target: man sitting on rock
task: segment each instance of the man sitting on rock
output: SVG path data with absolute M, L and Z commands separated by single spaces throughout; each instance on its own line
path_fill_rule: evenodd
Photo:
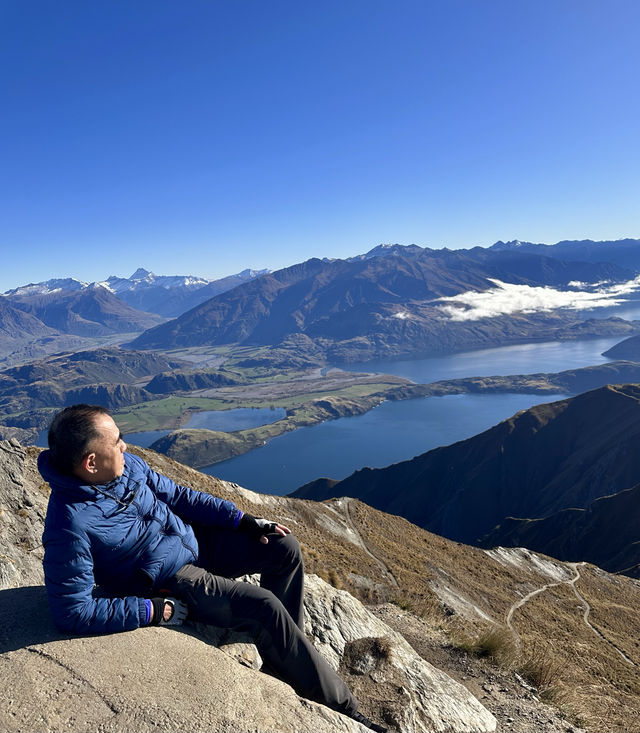
M 255 640 L 266 667 L 302 695 L 345 714 L 376 731 L 386 731 L 359 713 L 356 698 L 303 634 L 303 567 L 299 544 L 286 526 L 245 514 L 231 502 L 181 486 L 154 471 L 141 459 L 127 452 L 121 433 L 107 410 L 98 406 L 76 405 L 60 411 L 52 420 L 48 437 L 49 449 L 40 454 L 37 467 L 52 489 L 43 535 L 45 582 L 54 622 L 63 631 L 80 634 L 96 634 L 129 630 L 148 625 L 180 625 L 185 618 L 221 627 L 248 632 Z M 261 573 L 260 587 L 232 579 L 248 573 Z

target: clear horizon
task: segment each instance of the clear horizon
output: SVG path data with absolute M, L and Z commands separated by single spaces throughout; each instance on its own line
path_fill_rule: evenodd
M 612 240 L 639 236 L 640 153 L 637 142 L 640 5 L 631 0 L 606 5 L 596 0 L 542 0 L 537 3 L 401 0 L 329 0 L 320 6 L 284 0 L 259 3 L 248 0 L 192 0 L 178 5 L 170 1 L 70 0 L 62 4 L 33 0 L 3 6 L 1 56 L 4 109 L 0 121 L 3 170 L 0 186 L 0 240 L 4 255 L 0 291 L 52 278 L 73 277 L 89 282 L 115 275 L 127 277 L 140 266 L 161 275 L 192 274 L 214 279 L 246 269 L 277 269 L 315 257 L 350 257 L 386 242 L 455 249 L 515 239 L 551 244 L 564 239 Z

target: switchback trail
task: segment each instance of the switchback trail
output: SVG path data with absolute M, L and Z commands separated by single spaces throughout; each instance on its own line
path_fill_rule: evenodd
M 623 659 L 627 663 L 633 666 L 637 666 L 635 662 L 628 657 L 615 643 L 606 638 L 604 634 L 594 627 L 589 620 L 591 609 L 590 605 L 586 599 L 581 595 L 577 589 L 576 584 L 581 577 L 579 569 L 580 565 L 584 566 L 586 563 L 574 563 L 567 563 L 568 567 L 572 568 L 575 574 L 571 580 L 561 581 L 546 584 L 528 594 L 514 603 L 509 610 L 506 617 L 506 624 L 513 637 L 517 648 L 521 650 L 521 640 L 513 625 L 513 616 L 515 612 L 533 598 L 548 589 L 562 585 L 569 585 L 580 602 L 583 609 L 583 619 L 588 628 L 603 641 L 611 646 Z
M 604 641 L 614 648 L 618 654 L 622 657 L 625 662 L 633 666 L 637 666 L 616 644 L 605 637 L 604 634 L 597 629 L 590 623 L 589 618 L 591 610 L 590 603 L 577 591 L 576 583 L 581 577 L 578 569 L 578 565 L 585 565 L 585 563 L 568 563 L 569 566 L 573 568 L 576 574 L 570 583 L 576 596 L 583 606 L 583 618 L 586 625 L 597 635 Z

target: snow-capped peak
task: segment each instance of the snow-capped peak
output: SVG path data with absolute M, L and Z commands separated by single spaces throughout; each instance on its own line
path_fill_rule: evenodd
M 42 295 L 62 290 L 72 291 L 86 288 L 88 284 L 74 278 L 59 278 L 37 283 L 32 283 L 13 289 L 6 291 L 6 295 L 24 296 L 35 295 Z

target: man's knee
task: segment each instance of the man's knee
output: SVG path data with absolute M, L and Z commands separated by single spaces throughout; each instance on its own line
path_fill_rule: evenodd
M 288 534 L 284 536 L 275 537 L 269 536 L 269 542 L 274 541 L 274 550 L 280 555 L 283 565 L 292 566 L 302 563 L 302 556 L 299 542 L 293 534 Z

